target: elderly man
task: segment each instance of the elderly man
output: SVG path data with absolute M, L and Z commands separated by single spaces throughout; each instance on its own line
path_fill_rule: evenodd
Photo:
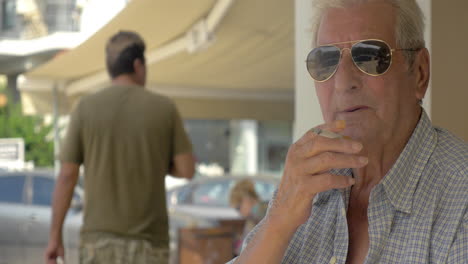
M 250 234 L 236 263 L 465 263 L 468 259 L 468 180 L 467 173 L 468 145 L 445 130 L 433 126 L 420 104 L 428 86 L 430 72 L 429 57 L 423 38 L 424 25 L 422 12 L 414 0 L 322 0 L 315 2 L 318 11 L 315 39 L 316 48 L 309 53 L 306 66 L 314 80 L 325 124 L 309 131 L 290 147 L 281 183 L 265 217 Z M 344 137 L 329 138 L 333 133 Z

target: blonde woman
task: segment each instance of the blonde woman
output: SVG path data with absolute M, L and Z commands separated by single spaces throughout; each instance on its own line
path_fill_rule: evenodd
M 242 237 L 235 241 L 234 251 L 237 256 L 240 252 L 243 240 L 245 237 L 256 224 L 262 220 L 265 215 L 268 205 L 268 201 L 262 201 L 259 196 L 255 190 L 254 182 L 249 179 L 244 179 L 239 181 L 238 181 L 231 191 L 230 196 L 230 203 L 231 207 L 235 208 L 240 214 L 246 220 Z

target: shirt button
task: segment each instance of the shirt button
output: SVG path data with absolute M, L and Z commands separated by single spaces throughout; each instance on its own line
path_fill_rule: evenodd
M 336 258 L 334 255 L 330 260 L 330 264 L 335 264 L 337 259 Z

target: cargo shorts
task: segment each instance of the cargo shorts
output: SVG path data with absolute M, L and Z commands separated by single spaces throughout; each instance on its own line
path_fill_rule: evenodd
M 168 248 L 155 248 L 149 241 L 124 238 L 106 234 L 92 241 L 81 241 L 80 246 L 80 251 L 79 264 L 136 264 L 168 264 L 169 260 L 169 252 Z

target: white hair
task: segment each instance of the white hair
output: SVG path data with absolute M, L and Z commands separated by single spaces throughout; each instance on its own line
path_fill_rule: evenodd
M 398 48 L 413 49 L 425 48 L 424 31 L 425 26 L 424 21 L 424 14 L 415 0 L 378 0 L 390 4 L 397 10 L 395 30 L 396 37 L 396 41 Z M 313 0 L 314 13 L 315 13 L 312 26 L 313 42 L 314 48 L 317 44 L 317 39 L 318 29 L 323 15 L 328 8 L 343 8 L 347 6 L 369 2 L 377 0 Z M 414 63 L 415 53 L 410 51 L 406 51 L 403 53 L 406 58 L 410 66 Z

